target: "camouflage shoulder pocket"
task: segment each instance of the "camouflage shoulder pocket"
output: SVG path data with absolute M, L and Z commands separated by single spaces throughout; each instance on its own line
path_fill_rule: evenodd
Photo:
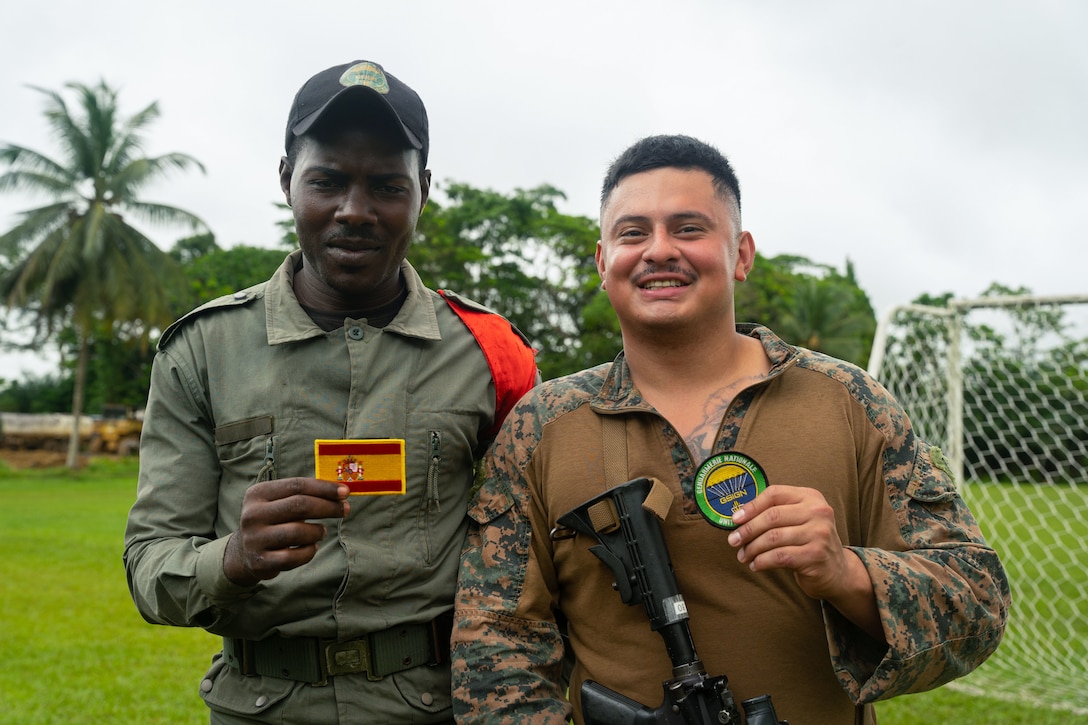
M 510 614 L 515 610 L 524 586 L 531 542 L 531 525 L 518 505 L 510 489 L 504 482 L 489 480 L 478 490 L 468 509 L 470 524 L 466 545 L 461 561 L 461 598 L 474 602 L 476 606 Z
M 514 497 L 508 486 L 504 482 L 493 480 L 484 482 L 475 490 L 468 509 L 468 515 L 471 520 L 482 526 L 494 521 L 514 507 Z
M 913 475 L 907 487 L 907 493 L 912 499 L 926 503 L 934 503 L 948 501 L 959 497 L 950 468 L 940 449 L 919 440 L 919 445 Z

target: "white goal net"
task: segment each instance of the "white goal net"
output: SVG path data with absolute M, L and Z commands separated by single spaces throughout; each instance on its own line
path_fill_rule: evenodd
M 950 301 L 943 307 L 912 305 L 896 308 L 880 322 L 869 370 L 902 402 L 920 437 L 942 448 L 952 466 L 964 498 L 974 512 L 989 543 L 999 552 L 1010 579 L 1014 604 L 1005 637 L 996 654 L 978 670 L 952 686 L 994 697 L 1006 697 L 1088 715 L 1088 295 L 1057 297 L 1004 296 Z

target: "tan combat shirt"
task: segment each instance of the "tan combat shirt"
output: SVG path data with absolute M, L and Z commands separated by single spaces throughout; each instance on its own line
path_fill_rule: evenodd
M 662 683 L 673 677 L 662 637 L 652 631 L 643 606 L 626 606 L 612 586 L 614 576 L 590 550 L 587 536 L 552 541 L 549 536 L 559 517 L 605 490 L 601 419 L 621 415 L 626 421 L 629 478 L 653 477 L 667 485 L 675 497 L 662 529 L 688 613 L 694 643 L 709 676 L 726 675 L 737 702 L 770 693 L 779 718 L 798 724 L 872 722 L 872 700 L 928 689 L 970 671 L 992 653 L 1002 635 L 1010 602 L 1005 571 L 940 463 L 939 452 L 915 437 L 902 409 L 880 385 L 855 366 L 785 344 L 764 327 L 739 329 L 760 339 L 773 365 L 768 378 L 740 393 L 722 418 L 714 453 L 736 450 L 757 460 L 770 484 L 816 487 L 834 508 L 839 536 L 860 556 L 870 575 L 888 644 L 876 642 L 832 608 L 804 595 L 789 570 L 749 571 L 726 541 L 729 531 L 708 524 L 697 508 L 693 484 L 698 466 L 680 435 L 638 394 L 622 355 L 616 362 L 543 384 L 527 395 L 507 418 L 485 463 L 484 481 L 468 514 L 474 520 L 463 560 L 454 631 L 454 712 L 463 723 L 562 723 L 570 712 L 558 675 L 563 651 L 559 622 L 565 620 L 577 663 L 569 686 L 577 724 L 579 683 L 589 678 L 653 709 L 663 702 Z

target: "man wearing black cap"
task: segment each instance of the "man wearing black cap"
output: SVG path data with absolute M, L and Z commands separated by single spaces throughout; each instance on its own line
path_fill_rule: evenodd
M 443 723 L 451 721 L 448 649 L 453 590 L 474 464 L 512 404 L 534 384 L 537 374 L 530 347 L 505 319 L 455 295 L 427 290 L 405 257 L 429 191 L 427 114 L 418 94 L 374 62 L 358 61 L 319 72 L 298 91 L 289 116 L 279 181 L 294 215 L 301 249 L 291 253 L 269 281 L 204 305 L 169 327 L 160 338 L 145 419 L 138 493 L 126 530 L 124 556 L 130 589 L 141 614 L 152 623 L 202 627 L 223 639 L 223 650 L 199 686 L 214 723 L 271 722 L 339 723 L 388 722 Z

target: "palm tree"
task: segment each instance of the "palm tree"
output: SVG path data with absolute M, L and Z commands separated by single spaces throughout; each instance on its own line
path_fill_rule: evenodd
M 875 328 L 875 319 L 869 309 L 863 311 L 855 290 L 845 285 L 812 278 L 805 278 L 796 283 L 792 308 L 787 310 L 778 324 L 777 330 L 784 339 L 801 346 L 864 365 L 866 354 L 865 340 L 872 338 Z
M 44 116 L 61 145 L 63 163 L 20 145 L 0 146 L 0 159 L 9 167 L 0 177 L 0 191 L 19 190 L 44 194 L 51 199 L 46 205 L 20 213 L 16 226 L 0 236 L 0 258 L 11 263 L 0 272 L 0 302 L 32 318 L 37 343 L 48 337 L 59 326 L 69 326 L 76 332 L 77 359 L 73 400 L 73 429 L 66 462 L 71 469 L 78 466 L 79 428 L 88 358 L 95 339 L 124 334 L 146 342 L 151 329 L 170 323 L 169 293 L 180 267 L 121 214 L 153 223 L 183 223 L 199 231 L 207 228 L 199 218 L 179 208 L 139 200 L 136 195 L 146 184 L 169 171 L 204 167 L 188 155 L 173 153 L 151 158 L 141 156 L 141 131 L 160 115 L 156 102 L 125 120 L 118 111 L 117 92 L 101 82 L 93 87 L 75 83 L 65 86 L 78 96 L 77 113 L 72 113 L 59 93 L 35 87 L 49 98 Z

